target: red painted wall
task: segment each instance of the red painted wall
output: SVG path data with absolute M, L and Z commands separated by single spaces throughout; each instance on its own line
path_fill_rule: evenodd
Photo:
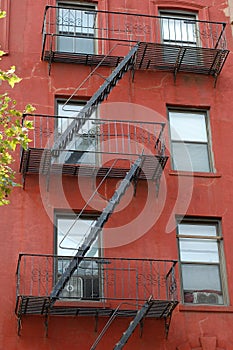
M 106 105 L 103 109 L 104 117 L 114 117 L 150 120 L 167 120 L 166 106 L 208 107 L 210 111 L 210 121 L 215 168 L 216 174 L 197 174 L 193 178 L 185 174 L 181 175 L 171 170 L 171 164 L 169 160 L 164 173 L 158 198 L 156 198 L 155 189 L 140 180 L 135 198 L 130 188 L 122 202 L 122 209 L 111 217 L 105 227 L 120 227 L 119 234 L 115 233 L 110 243 L 123 241 L 119 247 L 105 249 L 105 254 L 109 256 L 166 259 L 178 259 L 175 225 L 175 215 L 185 215 L 221 218 L 225 253 L 229 299 L 230 306 L 187 306 L 179 304 L 173 313 L 168 339 L 164 338 L 164 325 L 162 320 L 146 320 L 141 338 L 137 328 L 124 349 L 171 350 L 212 349 L 231 350 L 233 346 L 233 333 L 232 329 L 233 315 L 232 299 L 233 293 L 232 252 L 233 238 L 232 234 L 233 190 L 232 183 L 233 179 L 232 140 L 233 120 L 232 116 L 233 104 L 232 94 L 233 88 L 233 60 L 231 51 L 225 65 L 218 79 L 216 89 L 212 77 L 191 74 L 179 73 L 175 84 L 172 73 L 166 72 L 136 71 L 133 83 L 128 72 L 110 94 Z M 1 288 L 0 307 L 0 350 L 43 349 L 47 350 L 73 348 L 88 350 L 96 338 L 94 317 L 49 317 L 48 338 L 44 333 L 44 318 L 37 316 L 24 316 L 21 336 L 17 336 L 17 322 L 14 314 L 16 287 L 15 276 L 18 253 L 53 254 L 54 238 L 52 217 L 55 209 L 71 208 L 79 211 L 85 203 L 81 196 L 76 178 L 67 177 L 62 180 L 55 178 L 51 178 L 49 192 L 45 191 L 37 175 L 28 175 L 25 189 L 15 188 L 10 198 L 12 204 L 1 208 L 0 281 Z M 56 97 L 69 96 L 80 83 L 91 71 L 91 67 L 75 64 L 54 63 L 49 77 L 47 63 L 40 60 L 42 39 L 41 32 L 44 8 L 48 3 L 42 1 L 12 0 L 8 17 L 10 25 L 9 34 L 9 53 L 1 62 L 1 68 L 16 64 L 18 75 L 24 80 L 12 90 L 4 84 L 0 85 L 0 92 L 8 91 L 18 102 L 19 109 L 29 102 L 35 106 L 37 113 L 54 114 L 54 101 Z M 230 14 L 227 1 L 201 0 L 178 1 L 98 0 L 98 8 L 103 10 L 126 11 L 157 15 L 160 8 L 175 8 L 199 11 L 199 19 L 215 21 L 227 21 L 226 31 L 229 51 L 233 48 Z M 109 329 L 97 349 L 112 349 L 128 325 L 128 319 L 117 318 Z M 95 76 L 90 79 L 77 97 L 90 97 L 102 83 L 102 78 Z M 117 180 L 107 180 L 101 191 L 109 197 L 116 185 Z M 92 193 L 92 183 L 90 179 L 82 179 L 81 187 Z M 101 74 L 107 77 L 111 73 L 111 68 L 100 68 Z M 15 168 L 18 173 L 19 167 L 19 153 L 15 152 Z M 102 329 L 107 319 L 99 318 L 98 331 Z M 166 142 L 169 155 L 169 130 L 167 125 L 166 130 Z M 129 103 L 139 105 L 132 116 Z M 130 240 L 124 241 L 126 231 Z M 17 174 L 17 180 L 21 182 L 21 174 Z M 6 6 L 6 1 L 0 1 L 1 6 Z M 50 0 L 50 6 L 55 4 Z

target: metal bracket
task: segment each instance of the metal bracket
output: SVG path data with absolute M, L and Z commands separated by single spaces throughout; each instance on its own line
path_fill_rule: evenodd
M 49 192 L 50 182 L 51 170 L 52 164 L 51 159 L 50 157 L 50 162 L 47 174 L 46 175 L 46 191 Z
M 133 188 L 134 186 L 133 196 L 136 197 L 136 193 L 138 181 L 138 177 L 135 177 L 133 180 Z
M 47 339 L 48 335 L 48 314 L 46 314 L 45 317 L 44 325 L 45 329 L 45 336 Z
M 176 60 L 174 70 L 174 83 L 176 83 L 176 79 L 177 73 L 178 72 L 183 59 L 184 55 L 186 51 L 186 49 L 182 47 L 179 50 Z M 183 54 L 182 52 L 183 50 Z
M 52 60 L 53 53 L 52 49 L 53 37 L 53 33 L 51 36 L 50 51 L 49 55 L 48 68 L 48 75 L 50 76 L 51 71 L 51 67 L 53 59 Z
M 136 172 L 132 181 L 133 183 L 134 188 L 134 192 L 133 195 L 136 196 L 137 185 L 138 183 L 138 179 L 142 170 L 143 165 L 145 160 L 145 157 L 142 157 L 140 166 L 138 168 Z
M 137 51 L 136 52 L 134 55 L 133 63 L 131 69 L 130 70 L 132 78 L 132 82 L 134 82 L 135 72 L 136 71 L 135 68 L 136 63 Z
M 22 324 L 22 316 L 20 313 L 17 318 L 17 335 L 20 336 L 21 336 Z
M 165 337 L 167 340 L 169 331 L 171 320 L 171 315 L 169 316 L 164 319 L 165 323 Z
M 218 76 L 217 72 L 214 77 L 214 88 L 216 88 L 216 87 Z
M 26 175 L 23 171 L 22 178 L 22 187 L 24 191 L 25 189 L 26 179 Z
M 139 324 L 140 326 L 140 333 L 139 334 L 140 338 L 142 338 L 144 326 L 144 320 L 142 319 Z
M 94 332 L 97 332 L 98 330 L 98 320 L 99 320 L 98 316 L 98 312 L 96 312 L 95 317 L 95 323 Z
M 21 163 L 23 160 L 24 154 L 26 151 L 26 157 L 25 155 L 26 159 L 24 161 L 24 166 L 22 166 L 22 184 L 23 190 L 25 190 L 26 182 L 26 178 L 28 167 L 30 155 L 31 150 L 29 149 L 25 150 L 23 150 L 21 156 Z

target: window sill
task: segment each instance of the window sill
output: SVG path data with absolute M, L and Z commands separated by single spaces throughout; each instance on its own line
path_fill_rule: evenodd
M 196 177 L 213 178 L 221 178 L 222 176 L 222 174 L 220 173 L 215 173 L 209 172 L 211 173 L 205 172 L 199 172 L 181 171 L 169 170 L 169 175 L 176 176 L 187 176 Z
M 179 307 L 179 311 L 184 312 L 182 311 L 193 312 L 216 312 L 229 313 L 233 313 L 233 306 L 225 305 L 194 305 L 180 304 Z

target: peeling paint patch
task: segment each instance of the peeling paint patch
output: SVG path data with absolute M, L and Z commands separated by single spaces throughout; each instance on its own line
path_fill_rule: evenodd
M 225 15 L 225 16 L 230 18 L 230 23 L 232 23 L 233 21 L 233 2 L 230 0 L 228 0 L 228 4 L 226 4 L 226 8 L 224 9 L 223 10 L 223 11 Z M 233 35 L 233 25 L 231 25 L 232 37 Z

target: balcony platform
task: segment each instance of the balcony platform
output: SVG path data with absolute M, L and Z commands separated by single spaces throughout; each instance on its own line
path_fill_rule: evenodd
M 93 177 L 92 176 L 114 178 L 124 178 L 126 174 L 129 170 L 130 166 L 126 167 L 126 166 L 119 167 L 102 166 L 79 164 L 61 164 L 57 163 L 51 164 L 51 150 L 47 150 L 34 148 L 30 148 L 22 151 L 22 153 L 20 170 L 24 177 L 30 174 L 54 175 L 59 174 L 74 176 Z M 155 180 L 160 177 L 164 169 L 168 159 L 168 156 L 158 156 L 147 155 L 143 156 L 143 167 L 136 178 L 142 180 Z M 125 160 L 124 155 L 119 155 L 119 159 Z
M 21 151 L 20 172 L 22 172 L 24 183 L 27 175 L 34 174 L 47 175 L 47 176 L 59 174 L 73 176 L 96 177 L 124 178 L 132 165 L 139 156 L 142 160 L 141 165 L 136 177 L 141 180 L 154 180 L 158 183 L 167 162 L 168 156 L 165 155 L 165 147 L 163 135 L 165 124 L 160 122 L 154 122 L 118 120 L 108 120 L 100 118 L 88 118 L 89 130 L 85 125 L 80 128 L 78 132 L 72 132 L 72 137 L 69 136 L 72 130 L 71 125 L 75 128 L 77 122 L 81 120 L 77 116 L 72 118 L 55 116 L 28 115 L 24 118 L 33 122 L 34 129 L 30 131 L 29 136 L 32 141 L 29 145 L 29 148 Z M 69 128 L 65 128 L 58 134 L 56 124 L 58 120 L 64 122 L 70 121 Z M 56 145 L 56 141 L 61 137 L 65 140 L 65 147 L 62 141 Z M 86 146 L 81 148 L 82 144 Z
M 135 44 L 139 43 L 134 69 L 151 70 L 161 70 L 172 71 L 176 77 L 177 71 L 209 75 L 217 77 L 221 71 L 229 52 L 227 45 L 225 31 L 226 23 L 222 22 L 204 21 L 189 17 L 185 18 L 168 15 L 156 16 L 136 13 L 103 11 L 99 10 L 89 11 L 84 10 L 80 12 L 75 6 L 68 7 L 46 6 L 42 28 L 43 40 L 41 59 L 49 62 L 49 72 L 52 62 L 60 62 L 90 65 L 96 65 L 100 64 L 104 66 L 116 67 L 123 58 Z M 82 26 L 81 22 L 90 24 Z
M 172 312 L 178 304 L 175 272 L 177 260 L 164 260 L 132 258 L 88 257 L 83 258 L 82 263 L 78 264 L 75 271 L 54 300 L 52 294 L 58 275 L 58 271 L 63 272 L 72 256 L 25 254 L 19 254 L 16 274 L 17 278 L 17 285 L 15 313 L 18 319 L 18 333 L 20 333 L 22 318 L 29 315 L 44 316 L 46 325 L 49 316 L 76 316 L 94 317 L 97 323 L 99 317 L 135 317 L 137 313 L 149 299 L 152 304 L 145 317 L 165 320 L 165 331 L 168 332 Z
M 111 317 L 115 309 L 106 306 L 100 307 L 101 306 L 96 307 L 93 302 L 93 307 L 81 306 L 82 301 L 78 307 L 76 301 L 76 306 L 59 306 L 55 304 L 50 309 L 50 301 L 49 297 L 35 297 L 23 295 L 18 297 L 17 302 L 16 315 L 20 317 L 24 315 L 40 315 L 44 316 L 48 315 L 59 316 L 102 316 Z M 163 300 L 159 300 L 153 299 L 153 304 L 148 313 L 145 317 L 160 318 L 165 318 L 169 317 L 174 309 L 177 305 L 179 301 Z M 116 316 L 121 317 L 134 317 L 140 307 L 136 307 L 134 308 L 123 308 L 116 311 Z M 119 300 L 119 305 L 121 302 Z
M 191 47 L 187 46 L 140 42 L 135 63 L 133 68 L 137 70 L 161 70 L 173 72 L 175 74 L 180 71 L 181 72 L 193 73 L 209 75 L 216 77 L 220 74 L 226 59 L 228 55 L 229 51 L 215 48 Z M 50 62 L 57 62 L 83 64 L 91 66 L 95 66 L 101 63 L 101 66 L 112 67 L 116 67 L 121 62 L 124 57 L 122 56 L 106 56 L 98 54 L 68 53 L 56 51 L 45 51 L 44 56 L 44 60 Z

